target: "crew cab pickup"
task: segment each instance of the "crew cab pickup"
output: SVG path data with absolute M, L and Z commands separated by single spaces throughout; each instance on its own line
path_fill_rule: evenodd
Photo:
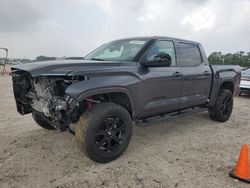
M 241 74 L 238 66 L 228 66 L 210 65 L 201 44 L 196 42 L 168 37 L 141 37 L 135 38 L 122 39 L 110 42 L 101 46 L 83 58 L 79 58 L 22 64 L 12 67 L 13 89 L 18 113 L 23 115 L 31 113 L 36 123 L 43 128 L 51 130 L 56 129 L 63 131 L 68 130 L 75 135 L 81 147 L 92 160 L 103 163 L 111 161 L 119 157 L 127 149 L 131 136 L 133 122 L 144 125 L 148 125 L 155 121 L 176 117 L 207 110 L 212 120 L 223 122 L 227 121 L 232 113 L 233 105 L 233 96 L 239 85 Z

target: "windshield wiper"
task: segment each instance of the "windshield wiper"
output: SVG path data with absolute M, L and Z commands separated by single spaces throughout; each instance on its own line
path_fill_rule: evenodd
M 105 60 L 98 58 L 91 58 L 91 60 L 101 61 L 105 61 Z

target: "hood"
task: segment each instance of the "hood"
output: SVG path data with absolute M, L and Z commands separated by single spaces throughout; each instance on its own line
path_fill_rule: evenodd
M 36 62 L 20 64 L 11 67 L 12 71 L 19 70 L 23 70 L 28 72 L 33 76 L 31 77 L 41 76 L 45 76 L 54 75 L 52 76 L 61 75 L 66 75 L 74 73 L 79 73 L 97 71 L 110 69 L 110 70 L 120 66 L 121 62 L 109 61 L 102 61 L 82 60 L 54 60 L 52 61 L 48 61 Z

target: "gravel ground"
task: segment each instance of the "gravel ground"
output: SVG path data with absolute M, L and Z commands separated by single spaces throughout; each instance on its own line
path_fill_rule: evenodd
M 92 161 L 79 151 L 74 141 L 74 136 L 67 132 L 49 131 L 43 129 L 37 126 L 30 115 L 22 116 L 16 112 L 14 100 L 12 91 L 11 80 L 9 76 L 0 77 L 0 152 L 0 187 L 104 187 L 218 187 L 246 187 L 247 184 L 234 180 L 228 176 L 229 171 L 234 168 L 241 146 L 244 142 L 250 144 L 250 118 L 249 114 L 250 104 L 250 97 L 236 97 L 234 103 L 234 110 L 230 120 L 225 123 L 220 123 L 210 120 L 206 112 L 164 122 L 154 124 L 147 127 L 134 126 L 132 140 L 126 152 L 118 159 L 112 162 L 105 164 L 99 164 Z

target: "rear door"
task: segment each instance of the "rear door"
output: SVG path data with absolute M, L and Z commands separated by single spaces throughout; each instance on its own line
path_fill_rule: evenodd
M 178 67 L 176 67 L 176 59 L 175 46 L 173 41 L 165 40 L 159 40 L 154 43 L 145 55 L 146 55 L 145 60 L 150 62 L 156 54 L 163 52 L 169 54 L 173 63 L 168 67 L 150 67 L 146 68 L 140 67 L 144 69 L 142 79 L 143 77 L 140 87 L 140 107 L 141 117 L 155 115 L 167 112 L 176 110 L 180 108 L 180 102 L 179 100 L 182 83 L 182 75 L 178 74 Z
M 181 108 L 186 108 L 199 105 L 206 103 L 209 97 L 211 82 L 212 76 L 212 72 L 207 60 L 207 59 L 203 58 L 205 55 L 202 48 L 199 44 L 194 43 L 178 42 L 177 47 L 177 63 L 179 70 L 183 75 L 183 79 L 180 98 Z

